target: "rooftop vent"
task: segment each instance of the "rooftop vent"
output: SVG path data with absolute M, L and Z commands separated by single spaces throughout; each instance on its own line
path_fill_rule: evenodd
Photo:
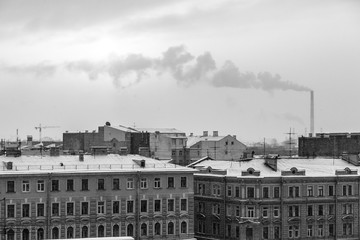
M 208 131 L 203 131 L 203 136 L 206 137 L 208 136 Z

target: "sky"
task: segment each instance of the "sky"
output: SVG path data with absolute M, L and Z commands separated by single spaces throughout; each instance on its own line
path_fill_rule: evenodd
M 360 85 L 360 1 L 354 0 L 196 0 L 171 1 L 167 0 L 106 0 L 49 1 L 41 0 L 0 0 L 0 107 L 1 111 L 0 138 L 15 141 L 17 128 L 19 139 L 26 139 L 27 134 L 39 139 L 39 131 L 34 128 L 40 125 L 50 127 L 42 129 L 42 137 L 62 139 L 62 132 L 92 131 L 108 122 L 113 126 L 122 125 L 134 127 L 175 128 L 190 134 L 201 135 L 203 131 L 219 131 L 219 135 L 236 135 L 239 140 L 245 143 L 274 139 L 281 142 L 287 139 L 290 128 L 295 137 L 309 134 L 310 128 L 310 90 L 314 90 L 315 102 L 315 132 L 360 132 L 360 111 L 356 108 Z

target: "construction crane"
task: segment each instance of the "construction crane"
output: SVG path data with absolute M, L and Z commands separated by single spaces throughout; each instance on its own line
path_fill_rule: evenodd
M 41 146 L 42 144 L 42 129 L 51 128 L 59 128 L 59 126 L 42 126 L 40 123 L 39 126 L 34 127 L 36 128 L 34 129 L 39 130 L 39 139 Z

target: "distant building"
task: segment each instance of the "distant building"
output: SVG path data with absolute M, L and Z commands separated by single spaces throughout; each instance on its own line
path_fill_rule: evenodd
M 353 154 L 360 154 L 360 133 L 317 133 L 315 137 L 299 137 L 298 142 L 298 156 L 310 157 L 319 156 L 338 157 L 344 153 Z
M 228 136 L 219 136 L 218 131 L 213 131 L 213 135 L 211 137 L 208 133 L 208 131 L 204 131 L 202 136 L 194 136 L 190 135 L 188 138 L 187 147 L 189 150 L 190 162 L 194 161 L 204 157 L 208 156 L 214 159 L 223 160 L 239 160 L 244 158 L 244 153 L 247 147 L 242 143 L 236 139 L 236 136 L 226 135 Z
M 264 239 L 360 239 L 360 214 L 359 210 L 360 202 L 359 194 L 360 184 L 359 167 L 340 159 L 326 159 L 322 158 L 308 159 L 279 159 L 275 157 L 270 159 L 255 159 L 248 161 L 216 161 L 208 158 L 204 158 L 190 165 L 200 171 L 194 174 L 195 187 L 195 236 L 198 240 L 243 239 L 251 240 Z
M 1 218 L 0 227 L 7 239 L 31 239 L 35 240 L 122 236 L 133 236 L 137 239 L 193 239 L 194 233 L 194 219 L 193 174 L 195 170 L 136 155 L 121 156 L 116 153 L 104 156 L 94 156 L 88 155 L 49 157 L 31 156 L 9 157 L 0 156 L 0 160 L 4 163 L 0 169 L 0 214 Z

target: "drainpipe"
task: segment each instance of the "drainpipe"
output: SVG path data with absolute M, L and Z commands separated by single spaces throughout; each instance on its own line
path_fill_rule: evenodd
M 50 195 L 50 191 L 51 181 L 52 173 L 49 173 L 48 176 L 48 182 L 45 187 L 46 187 L 46 231 L 47 239 L 51 239 L 50 235 L 51 213 L 51 209 L 50 205 L 51 205 Z
M 280 218 L 281 220 L 280 238 L 281 239 L 282 239 L 284 228 L 286 216 L 285 217 L 285 212 L 283 200 L 283 196 L 285 192 L 284 187 L 284 180 L 282 176 L 280 179 L 280 209 L 281 211 L 280 216 L 284 216 Z
M 135 234 L 135 239 L 140 240 L 141 227 L 140 222 L 139 206 L 140 202 L 139 197 L 140 199 L 140 179 L 141 175 L 140 171 L 137 171 L 136 178 L 136 188 L 135 205 L 135 228 L 133 229 L 136 229 Z
M 226 225 L 227 209 L 227 203 L 226 199 L 227 189 L 227 183 L 226 176 L 224 176 L 224 195 L 223 200 L 224 210 L 223 227 L 224 230 L 223 235 L 223 239 L 226 240 L 226 232 L 227 230 Z
M 4 211 L 3 218 L 3 224 L 4 222 L 3 227 L 3 233 L 2 231 L 3 235 L 3 240 L 6 240 L 6 199 L 5 197 L 1 200 L 3 200 L 3 213 Z
M 338 187 L 339 183 L 338 176 L 336 176 L 335 193 L 335 212 L 334 231 L 335 240 L 338 238 L 337 233 L 337 229 L 338 213 Z

